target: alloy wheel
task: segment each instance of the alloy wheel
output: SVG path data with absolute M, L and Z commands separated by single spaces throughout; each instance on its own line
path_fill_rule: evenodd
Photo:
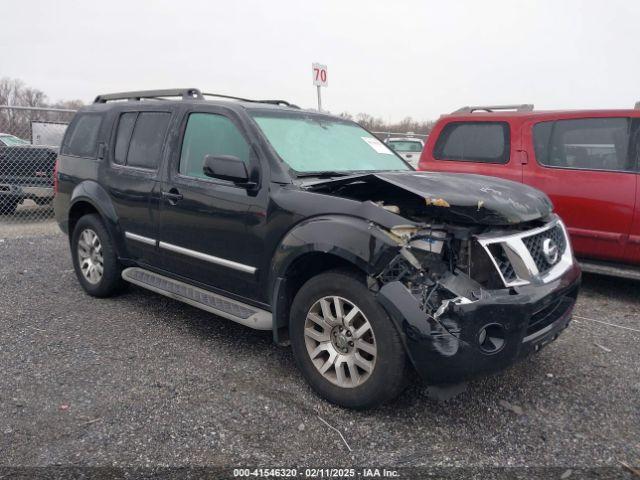
M 364 314 L 353 302 L 338 296 L 326 296 L 315 302 L 308 312 L 305 322 L 304 331 L 306 348 L 312 362 L 325 379 L 342 388 L 352 388 L 362 385 L 370 376 L 374 370 L 377 356 L 377 349 L 375 337 L 372 326 Z
M 85 279 L 92 284 L 98 284 L 102 279 L 104 271 L 104 263 L 102 251 L 102 245 L 98 236 L 92 229 L 87 228 L 81 232 L 78 241 L 77 251 L 80 269 Z

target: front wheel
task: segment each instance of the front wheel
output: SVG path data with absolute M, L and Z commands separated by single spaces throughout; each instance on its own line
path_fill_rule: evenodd
M 400 336 L 385 311 L 365 285 L 356 275 L 346 271 L 331 271 L 312 278 L 300 289 L 292 304 L 290 322 L 290 337 L 294 356 L 299 368 L 311 386 L 323 397 L 333 403 L 350 408 L 366 408 L 378 405 L 397 396 L 406 385 L 406 359 Z

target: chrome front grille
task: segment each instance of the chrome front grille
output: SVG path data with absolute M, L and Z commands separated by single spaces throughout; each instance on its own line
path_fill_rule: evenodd
M 539 271 L 543 272 L 548 270 L 559 261 L 566 248 L 567 243 L 562 228 L 557 225 L 543 232 L 523 238 L 523 242 L 529 251 Z M 546 257 L 544 250 L 544 243 L 548 240 L 557 247 L 558 251 L 557 258 L 553 261 Z
M 513 267 L 503 248 L 500 244 L 493 244 L 488 247 L 492 257 L 502 277 L 505 281 L 510 282 L 517 280 L 517 276 Z
M 512 234 L 497 236 L 489 234 L 478 236 L 477 240 L 489 255 L 503 282 L 508 287 L 527 284 L 535 281 L 545 283 L 558 277 L 573 264 L 573 258 L 566 230 L 560 219 L 557 217 L 545 226 L 527 231 Z

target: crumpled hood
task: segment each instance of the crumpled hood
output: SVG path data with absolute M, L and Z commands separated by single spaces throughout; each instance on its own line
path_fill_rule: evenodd
M 316 179 L 304 182 L 303 186 L 312 190 L 330 191 L 334 195 L 349 197 L 351 191 L 359 190 L 362 198 L 362 183 L 371 185 L 371 194 L 369 200 L 376 201 L 383 200 L 387 203 L 394 203 L 393 187 L 400 189 L 420 197 L 426 215 L 446 221 L 488 225 L 507 225 L 531 221 L 543 218 L 552 212 L 553 206 L 546 194 L 526 185 L 498 178 L 478 175 L 408 171 L 404 172 L 392 171 L 353 175 L 330 179 Z M 385 190 L 385 184 L 391 188 Z

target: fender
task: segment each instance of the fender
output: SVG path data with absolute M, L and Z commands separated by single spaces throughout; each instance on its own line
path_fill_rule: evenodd
M 80 202 L 86 202 L 92 205 L 98 212 L 102 218 L 109 233 L 116 249 L 118 256 L 121 258 L 126 250 L 123 240 L 123 235 L 121 231 L 116 211 L 108 194 L 105 189 L 96 182 L 91 180 L 86 180 L 76 186 L 73 190 L 70 198 L 68 214 L 70 213 L 74 205 Z
M 278 329 L 288 326 L 288 298 L 286 294 L 286 282 L 288 270 L 298 260 L 309 253 L 320 253 L 333 255 L 347 261 L 369 275 L 377 274 L 398 254 L 399 246 L 377 224 L 361 218 L 345 215 L 322 215 L 305 220 L 298 224 L 283 237 L 274 254 L 269 277 L 269 291 L 272 299 L 274 338 L 278 343 Z

